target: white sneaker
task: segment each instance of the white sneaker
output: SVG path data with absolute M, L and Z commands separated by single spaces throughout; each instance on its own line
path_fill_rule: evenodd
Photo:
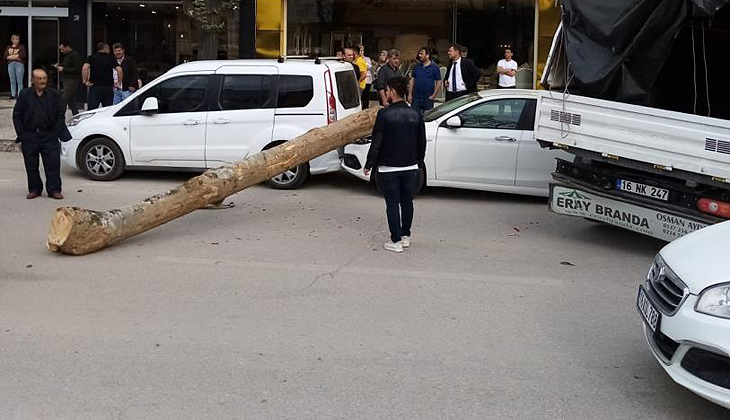
M 384 245 L 384 249 L 394 252 L 398 253 L 402 253 L 403 251 L 403 247 L 400 242 L 392 243 L 394 242 L 386 242 Z
M 408 236 L 402 236 L 401 241 L 400 241 L 403 248 L 409 248 L 410 246 L 410 237 Z

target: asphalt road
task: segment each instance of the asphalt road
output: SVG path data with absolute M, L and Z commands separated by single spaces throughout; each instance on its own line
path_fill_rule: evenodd
M 548 213 L 546 200 L 502 194 L 431 188 L 417 198 L 412 248 L 399 255 L 382 250 L 386 227 L 383 200 L 367 185 L 342 173 L 314 177 L 299 191 L 277 191 L 258 185 L 232 197 L 235 209 L 198 211 L 104 251 L 78 258 L 47 252 L 44 242 L 53 208 L 62 204 L 103 210 L 127 205 L 188 179 L 184 174 L 134 172 L 112 183 L 96 183 L 64 170 L 64 201 L 24 198 L 26 191 L 21 155 L 0 152 L 0 418 L 129 419 L 181 418 L 402 419 L 727 419 L 730 412 L 703 400 L 672 382 L 648 351 L 634 304 L 637 288 L 661 242 L 614 228 Z

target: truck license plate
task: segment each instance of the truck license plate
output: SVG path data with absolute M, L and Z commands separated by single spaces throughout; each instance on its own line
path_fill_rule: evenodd
M 624 180 L 617 180 L 616 183 L 619 190 L 628 192 L 665 201 L 668 201 L 669 191 L 668 189 L 660 188 L 632 181 Z
M 642 286 L 640 286 L 637 299 L 637 305 L 638 309 L 642 315 L 644 320 L 651 329 L 655 332 L 659 324 L 660 318 L 660 313 L 656 310 L 648 299 Z

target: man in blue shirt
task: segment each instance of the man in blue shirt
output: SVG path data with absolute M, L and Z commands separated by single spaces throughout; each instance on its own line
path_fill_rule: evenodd
M 430 60 L 430 54 L 427 48 L 420 48 L 417 58 L 421 62 L 416 65 L 409 83 L 409 89 L 408 100 L 411 104 L 411 107 L 421 112 L 432 109 L 434 105 L 434 98 L 439 94 L 441 77 L 439 67 Z

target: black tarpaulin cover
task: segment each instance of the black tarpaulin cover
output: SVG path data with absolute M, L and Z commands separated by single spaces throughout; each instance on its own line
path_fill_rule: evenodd
M 592 97 L 631 103 L 648 105 L 652 90 L 672 48 L 675 38 L 683 24 L 692 14 L 711 17 L 730 0 L 560 0 L 563 10 L 563 30 L 565 52 L 573 79 L 570 88 L 571 92 Z

